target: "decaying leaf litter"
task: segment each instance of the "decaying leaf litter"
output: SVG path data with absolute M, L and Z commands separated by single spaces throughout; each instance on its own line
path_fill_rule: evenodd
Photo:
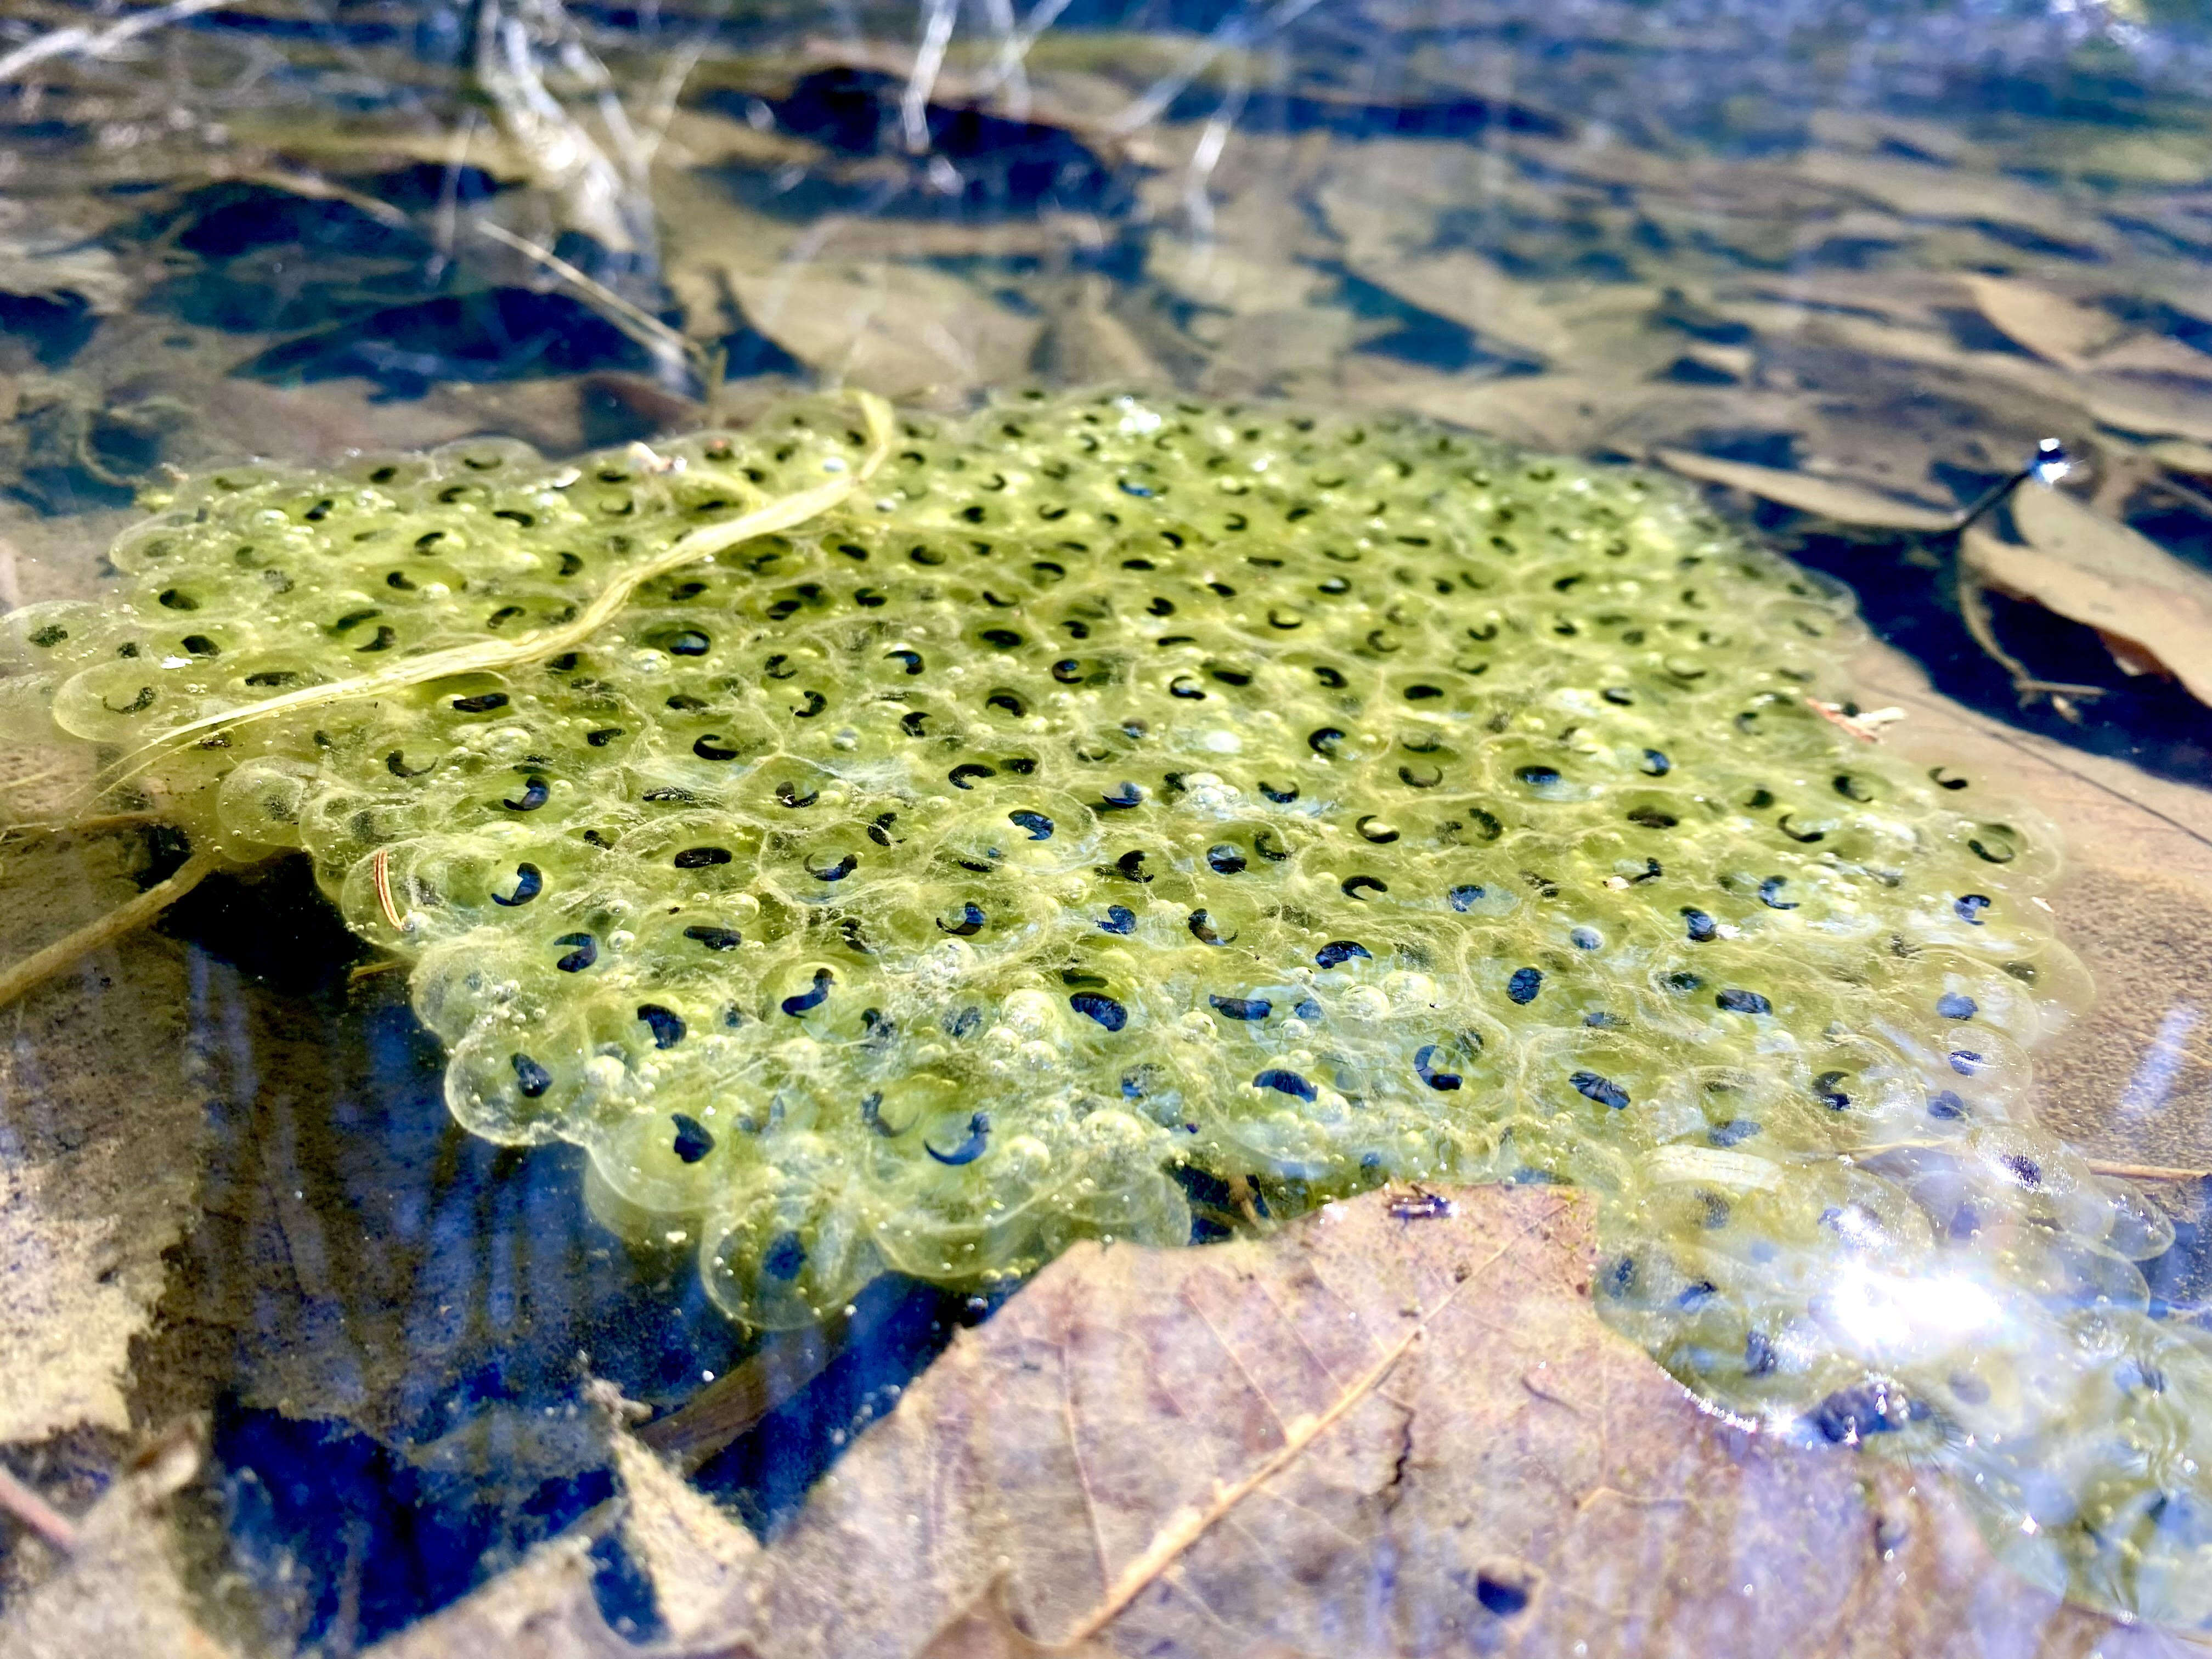
M 1066 374 L 1408 404 L 1541 444 L 1643 456 L 1661 447 L 1804 478 L 1796 489 L 1842 483 L 1938 513 L 2017 462 L 2036 437 L 2055 432 L 2101 462 L 2094 499 L 2108 520 L 2128 505 L 2105 489 L 2121 472 L 2185 523 L 2191 509 L 2167 487 L 2204 483 L 2205 392 L 2185 343 L 2203 313 L 2201 266 L 2145 249 L 2137 225 L 2202 240 L 2196 179 L 2132 177 L 2124 152 L 2033 185 L 2002 170 L 2053 143 L 2033 130 L 1957 148 L 1911 125 L 1856 115 L 1815 121 L 1800 166 L 1691 163 L 1658 144 L 1520 130 L 1486 136 L 1481 165 L 1391 226 L 1352 221 L 1376 180 L 1425 173 L 1444 143 L 1256 131 L 1206 119 L 1166 121 L 1121 136 L 1111 164 L 1132 171 L 1137 231 L 1111 214 L 928 216 L 929 168 L 895 152 L 849 155 L 776 118 L 796 84 L 841 64 L 838 49 L 702 73 L 700 107 L 680 110 L 653 193 L 689 210 L 662 210 L 661 258 L 681 327 L 772 372 L 726 380 L 720 394 L 742 409 L 770 379 L 814 370 L 954 398 L 1025 356 Z M 81 491 L 158 459 L 212 459 L 223 438 L 199 425 L 149 431 L 145 395 L 123 373 L 39 440 L 64 488 Z M 1160 64 L 1080 40 L 1057 108 L 1049 33 L 1026 65 L 1032 112 L 1104 156 L 1112 113 L 1148 88 Z M 231 401 L 271 406 L 278 449 L 294 411 L 313 410 L 331 447 L 423 441 L 362 392 L 388 385 L 405 340 L 333 364 L 367 377 L 294 392 L 217 379 Z M 389 161 L 463 158 L 517 185 L 492 198 L 527 240 L 549 246 L 577 192 L 503 155 L 497 122 L 455 122 L 390 140 Z M 330 161 L 329 119 L 294 119 L 295 155 L 276 140 L 243 165 L 208 170 L 205 134 L 191 135 L 186 167 L 159 181 L 191 211 L 211 176 L 311 202 L 319 169 L 368 182 Z M 945 333 L 884 356 L 881 306 L 852 304 L 845 329 L 781 337 L 760 289 L 929 297 Z M 561 448 L 592 409 L 648 407 L 665 427 L 692 418 L 648 394 L 657 358 L 644 348 L 625 369 L 545 381 L 535 438 Z M 485 237 L 428 239 L 487 284 L 562 289 L 537 263 Z M 1741 261 L 1837 240 L 1885 248 L 1879 270 L 1747 276 Z M 1866 417 L 1936 391 L 1978 411 L 1961 428 L 1866 441 Z M 913 63 L 909 46 L 842 52 L 871 106 L 888 113 Z M 431 391 L 456 430 L 528 417 L 465 384 Z M 83 65 L 88 118 L 125 113 L 137 94 L 128 66 Z M 197 392 L 261 342 L 195 327 L 210 349 L 179 381 Z M 1194 84 L 1224 97 L 1273 72 L 1220 53 Z M 1146 250 L 1142 276 L 1097 276 L 1084 261 L 1135 234 Z M 2045 589 L 1992 582 L 2034 601 L 2083 607 L 2063 556 Z M 144 178 L 145 162 L 125 151 L 99 161 L 110 179 Z M 2034 538 L 2001 520 L 1990 540 L 2034 552 Z M 2137 563 L 2152 589 L 2186 592 L 2156 561 Z M 2076 250 L 2027 253 L 1987 227 Z M 2101 253 L 2126 280 L 2082 270 L 2081 251 Z M 2128 666 L 2177 665 L 2140 641 Z M 817 244 L 824 196 L 847 211 Z M 2045 299 L 1990 286 L 1990 266 Z M 1709 252 L 1717 219 L 1736 240 L 1727 254 Z M 1488 298 L 1454 313 L 1455 283 Z M 1859 167 L 1901 146 L 1923 159 Z M 806 218 L 772 210 L 798 191 Z M 2198 1162 L 2167 1146 L 2151 1164 Z
M 499 1641 L 523 1659 L 635 1652 L 594 1606 L 585 1544 L 596 1531 L 620 1529 L 660 1588 L 670 1652 L 739 1659 L 834 1653 L 978 1659 L 1055 1654 L 1820 1651 L 1845 1654 L 2150 1656 L 2201 1650 L 2153 1630 L 2127 1630 L 2022 1589 L 1935 1484 L 1891 1462 L 1770 1440 L 1705 1415 L 1596 1318 L 1589 1304 L 1598 1263 L 1585 1202 L 1552 1189 L 1487 1188 L 1441 1193 L 1392 1188 L 1319 1212 L 1272 1238 L 1171 1254 L 1081 1245 L 948 1353 L 819 1487 L 792 1526 L 763 1547 L 615 1431 L 625 1495 L 579 1532 L 373 1653 L 411 1659 Z M 148 1566 L 131 1553 L 76 1560 L 31 1601 L 30 1640 L 79 1632 L 68 1613 Z M 86 1524 L 118 1531 L 146 1498 L 125 1481 Z M 619 1423 L 619 1396 L 596 1391 Z

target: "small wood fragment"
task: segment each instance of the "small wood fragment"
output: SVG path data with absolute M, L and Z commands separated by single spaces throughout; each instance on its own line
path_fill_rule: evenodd
M 1862 741 L 1880 743 L 1881 728 L 1905 718 L 1905 711 L 1893 707 L 1849 714 L 1842 705 L 1808 696 L 1804 700 L 1815 713 Z
M 822 1372 L 842 1351 L 851 1319 L 840 1311 L 811 1331 L 793 1333 L 748 1358 L 703 1388 L 677 1410 L 635 1429 L 635 1438 L 686 1472 L 696 1469 L 743 1436 Z
M 1249 1178 L 1242 1174 L 1232 1174 L 1227 1181 L 1231 1200 L 1247 1224 L 1257 1228 L 1261 1224 L 1261 1217 L 1256 1205 L 1255 1191 Z

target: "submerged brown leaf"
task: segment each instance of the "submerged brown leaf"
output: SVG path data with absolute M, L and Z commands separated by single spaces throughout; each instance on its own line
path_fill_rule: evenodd
M 1168 384 L 1167 374 L 1126 321 L 1108 308 L 1112 295 L 1110 286 L 1102 276 L 1081 276 L 1051 300 L 1048 328 L 1040 349 L 1039 367 L 1048 377 L 1070 386 L 1091 383 L 1146 388 Z
M 1815 149 L 1799 159 L 1799 171 L 1811 181 L 1869 198 L 1906 217 L 1971 223 L 1996 222 L 2034 231 L 2060 246 L 2114 250 L 2123 246 L 2108 228 L 2061 193 L 1999 173 L 1942 166 L 1886 155 L 1854 155 Z
M 1840 523 L 1924 532 L 1940 532 L 1954 526 L 1958 515 L 1953 511 L 1902 498 L 1851 481 L 1740 462 L 1674 448 L 1655 449 L 1654 459 L 1685 476 L 1745 491 Z
M 2144 452 L 2147 457 L 2170 472 L 2197 477 L 2212 477 L 2212 445 L 2173 438 L 2148 445 Z
M 2079 376 L 2076 398 L 2081 406 L 2100 421 L 2124 431 L 2212 442 L 2212 389 L 2201 381 L 2174 378 L 2100 372 Z
M 1374 355 L 1352 356 L 1339 375 L 1341 395 L 1372 406 L 1411 411 L 1543 451 L 1583 453 L 1603 447 L 1634 453 L 1693 438 L 1701 429 L 1721 425 L 1789 430 L 1802 426 L 1806 412 L 1797 394 L 1736 386 L 1695 386 L 1642 380 L 1585 354 L 1567 371 L 1531 375 L 1447 375 Z
M 1807 120 L 1809 132 L 1816 142 L 1831 149 L 1891 155 L 1916 152 L 1946 163 L 1989 165 L 1995 159 L 1985 148 L 1972 142 L 1955 124 L 1861 109 L 1827 108 L 1813 111 Z
M 18 299 L 75 295 L 97 313 L 118 312 L 131 296 L 131 285 L 112 253 L 88 237 L 52 229 L 43 234 L 11 234 L 7 220 L 0 218 L 0 294 Z
M 1553 451 L 1583 451 L 1595 447 L 1647 389 L 1612 375 L 1576 373 L 1480 379 L 1443 374 L 1373 356 L 1352 360 L 1342 375 L 1344 395 L 1357 401 L 1387 409 L 1407 410 L 1530 447 Z
M 580 1528 L 539 1546 L 515 1566 L 485 1583 L 434 1616 L 367 1650 L 363 1659 L 628 1659 L 639 1650 L 608 1626 L 592 1595 L 594 1534 Z
M 731 275 L 728 284 L 750 325 L 831 381 L 896 396 L 1002 384 L 1024 377 L 1042 331 L 1043 323 L 1002 307 L 963 280 L 925 267 L 884 264 L 834 268 L 792 265 L 763 275 Z
M 2090 302 L 2069 297 L 2034 283 L 1969 271 L 1961 276 L 1962 285 L 1988 321 L 2017 343 L 2063 367 L 2079 370 L 2121 332 L 2121 324 L 2110 313 Z
M 1147 251 L 1146 273 L 1162 287 L 1191 305 L 1240 315 L 1276 311 L 1317 300 L 1331 285 L 1314 262 L 1332 251 L 1309 223 L 1288 172 L 1297 165 L 1295 154 L 1282 148 L 1245 145 L 1238 150 L 1258 149 L 1282 172 L 1246 181 L 1239 187 L 1221 176 L 1220 164 L 1200 186 L 1222 195 L 1182 235 L 1155 234 Z M 1172 199 L 1178 211 L 1188 211 L 1193 201 L 1192 182 L 1182 181 Z M 1239 153 L 1233 158 L 1248 165 L 1261 158 Z
M 1961 539 L 1961 558 L 1985 586 L 2027 600 L 2097 629 L 2123 668 L 2131 672 L 2154 671 L 2172 674 L 2199 700 L 2212 705 L 2212 580 L 2130 527 L 2096 512 L 2063 490 L 2025 487 L 2012 497 L 2011 512 L 2026 544 L 2007 542 L 1978 528 Z
M 2212 793 L 1977 714 L 1935 693 L 1924 667 L 1887 646 L 1868 643 L 1853 659 L 1850 677 L 1864 703 L 1901 705 L 1909 717 L 1884 729 L 1884 741 L 1928 763 L 2003 776 L 2015 798 L 2033 801 L 2062 828 L 2068 854 L 2068 879 L 2051 897 L 2064 939 L 2094 975 L 2099 996 L 2091 1017 L 2075 1023 L 2036 1057 L 2037 1117 L 2098 1158 L 2134 1165 L 2212 1167 L 2212 1036 L 2197 1012 L 2212 1003 Z M 2188 1193 L 2166 1185 L 2150 1189 L 2160 1200 L 2185 1205 Z
M 1382 258 L 1371 255 L 1352 254 L 1346 262 L 1359 276 L 1415 306 L 1464 325 L 1489 342 L 1544 361 L 1564 356 L 1574 349 L 1575 333 L 1528 284 L 1513 280 L 1493 261 L 1465 249 L 1402 258 Z
M 2212 380 L 2212 356 L 2166 334 L 2136 333 L 2099 349 L 2093 362 L 2096 369 L 2106 374 L 2170 378 L 2186 382 Z
M 1728 1655 L 2139 1656 L 2171 1650 L 2167 1639 L 2065 1607 L 2005 1574 L 1940 1484 L 1867 1456 L 1801 1448 L 1716 1419 L 1597 1317 L 1589 1299 L 1595 1249 L 1588 1200 L 1552 1188 L 1482 1188 L 1454 1192 L 1444 1214 L 1389 1192 L 1328 1206 L 1271 1238 L 1171 1253 L 1080 1244 L 945 1356 L 826 1480 L 732 1601 L 723 1655 L 1014 1657 L 1083 1650 L 1143 1655 L 1364 1654 Z

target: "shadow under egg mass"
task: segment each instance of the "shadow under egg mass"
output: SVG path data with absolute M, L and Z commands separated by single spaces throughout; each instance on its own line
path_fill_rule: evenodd
M 257 872 L 211 878 L 161 923 L 188 952 L 189 1036 L 213 1133 L 196 1226 L 177 1249 L 154 1330 L 137 1347 L 134 1408 L 143 1421 L 211 1413 L 211 1468 L 191 1498 L 207 1583 L 243 1582 L 222 1598 L 284 1645 L 368 1644 L 448 1603 L 615 1495 L 603 1424 L 580 1391 L 598 1376 L 665 1417 L 763 1346 L 707 1300 L 688 1249 L 625 1243 L 586 1212 L 578 1148 L 501 1148 L 466 1133 L 446 1109 L 443 1049 L 406 1006 L 404 976 L 383 972 L 314 887 L 305 860 L 285 859 Z M 838 1356 L 703 1471 L 710 1490 L 762 1523 L 787 1511 L 866 1420 L 950 1340 L 954 1299 L 900 1279 L 872 1286 Z M 661 1633 L 650 1589 L 615 1538 L 594 1546 L 595 1595 L 611 1626 L 640 1640 Z

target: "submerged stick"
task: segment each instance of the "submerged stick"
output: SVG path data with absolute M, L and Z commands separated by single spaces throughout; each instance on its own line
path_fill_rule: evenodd
M 757 1352 L 699 1391 L 677 1410 L 634 1430 L 635 1438 L 687 1472 L 693 1471 L 746 1433 L 817 1376 L 842 1352 L 851 1318 L 841 1310 L 815 1327 Z
M 64 836 L 100 833 L 111 830 L 137 827 L 163 821 L 161 814 L 151 811 L 127 811 L 52 823 L 28 822 L 0 826 L 0 842 L 13 837 L 36 835 Z
M 5 1006 L 100 946 L 137 930 L 191 890 L 219 866 L 213 854 L 193 854 L 173 875 L 82 927 L 51 944 L 0 974 L 0 1006 Z
M 0 1466 L 0 1510 L 14 1516 L 23 1525 L 64 1555 L 75 1550 L 79 1537 L 75 1525 L 29 1486 Z
M 603 309 L 611 322 L 649 351 L 665 359 L 672 358 L 689 364 L 702 382 L 706 380 L 704 356 L 696 343 L 611 289 L 570 262 L 495 223 L 487 221 L 476 224 L 477 232 L 522 253 L 574 289 L 587 301 Z
M 2111 1177 L 2154 1182 L 2190 1182 L 2212 1178 L 2212 1170 L 2182 1168 L 2092 1159 L 2086 1161 L 2087 1167 L 2094 1174 Z

